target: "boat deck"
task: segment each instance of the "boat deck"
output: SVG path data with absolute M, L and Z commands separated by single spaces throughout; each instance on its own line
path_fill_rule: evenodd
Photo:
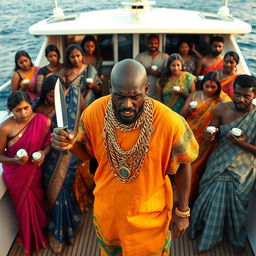
M 100 251 L 97 243 L 97 239 L 94 230 L 92 222 L 92 210 L 84 216 L 83 227 L 77 235 L 75 241 L 75 245 L 66 247 L 61 255 L 64 256 L 98 256 Z M 185 235 L 178 239 L 174 239 L 173 242 L 170 255 L 181 256 L 195 256 L 199 255 L 196 248 L 196 240 L 192 240 L 188 239 L 187 235 Z M 206 253 L 201 253 L 200 256 L 232 256 L 236 255 L 233 246 L 226 241 L 217 246 L 213 249 Z M 22 248 L 18 246 L 15 241 L 8 255 L 9 256 L 22 256 Z M 55 256 L 54 252 L 49 248 L 41 250 L 39 254 L 34 253 L 33 256 L 39 255 L 40 256 Z M 238 256 L 253 256 L 249 243 L 247 241 L 245 248 L 245 252 Z

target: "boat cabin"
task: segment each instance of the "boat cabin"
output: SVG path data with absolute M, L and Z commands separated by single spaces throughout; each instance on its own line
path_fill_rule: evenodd
M 97 39 L 103 59 L 103 74 L 108 77 L 113 66 L 117 62 L 126 58 L 135 58 L 137 54 L 145 50 L 146 37 L 150 34 L 158 34 L 160 38 L 160 45 L 159 50 L 169 54 L 177 51 L 177 45 L 180 39 L 185 39 L 195 44 L 198 51 L 204 55 L 208 53 L 208 47 L 210 38 L 215 35 L 223 36 L 225 40 L 224 53 L 230 50 L 236 51 L 240 56 L 240 62 L 238 66 L 239 72 L 244 73 L 250 73 L 239 48 L 235 40 L 235 36 L 245 34 L 251 32 L 251 26 L 242 21 L 229 16 L 185 10 L 181 10 L 162 8 L 151 8 L 148 1 L 125 2 L 123 8 L 112 10 L 100 10 L 77 14 L 50 18 L 35 24 L 29 28 L 29 32 L 36 36 L 46 36 L 45 41 L 36 60 L 40 67 L 44 65 L 48 62 L 44 56 L 44 49 L 49 44 L 54 44 L 59 48 L 63 58 L 67 44 L 76 43 L 80 44 L 85 35 L 94 35 Z

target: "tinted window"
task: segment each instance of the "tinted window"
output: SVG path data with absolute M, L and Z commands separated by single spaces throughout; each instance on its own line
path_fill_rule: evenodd
M 139 38 L 139 53 L 140 53 L 147 50 L 146 44 L 147 40 L 147 36 L 148 38 L 149 34 L 141 34 Z
M 169 54 L 170 54 L 178 52 L 178 47 L 179 39 L 177 35 L 173 35 L 167 34 L 165 40 L 165 47 L 164 51 Z
M 132 47 L 133 44 L 132 39 L 133 39 L 132 34 L 122 34 L 118 35 L 118 59 L 119 61 L 122 60 L 126 58 L 133 58 Z
M 179 51 L 178 47 L 179 43 L 185 40 L 186 41 L 190 42 L 191 45 L 194 44 L 196 48 L 200 53 L 204 55 L 207 53 L 207 49 L 208 43 L 207 43 L 209 40 L 207 35 L 203 35 L 183 34 L 166 34 L 164 49 L 165 52 L 169 54 L 176 53 Z
M 98 37 L 97 38 L 100 49 L 101 55 L 103 59 L 103 60 L 110 61 L 114 61 L 114 57 L 113 42 L 113 36 L 111 35 L 98 35 Z

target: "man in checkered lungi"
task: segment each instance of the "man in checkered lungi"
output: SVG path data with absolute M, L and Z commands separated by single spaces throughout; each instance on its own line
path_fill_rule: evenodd
M 192 238 L 199 236 L 198 241 L 198 248 L 200 252 L 208 250 L 223 240 L 224 233 L 231 243 L 241 252 L 246 238 L 245 224 L 250 193 L 255 181 L 256 167 L 256 108 L 252 103 L 256 93 L 256 79 L 248 75 L 239 75 L 234 82 L 234 94 L 233 101 L 229 102 L 221 103 L 216 107 L 211 125 L 217 127 L 217 132 L 211 134 L 205 132 L 205 139 L 212 142 L 218 142 L 218 145 L 209 158 L 205 172 L 200 182 L 199 193 L 192 210 L 191 223 L 190 229 Z

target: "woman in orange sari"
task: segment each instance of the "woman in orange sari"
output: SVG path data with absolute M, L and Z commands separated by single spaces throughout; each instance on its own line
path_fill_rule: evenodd
M 206 128 L 210 123 L 212 119 L 213 111 L 217 105 L 221 102 L 229 101 L 231 100 L 228 95 L 221 91 L 221 84 L 219 76 L 216 71 L 209 71 L 205 76 L 202 82 L 202 89 L 191 93 L 188 97 L 180 113 L 186 120 L 192 130 L 197 141 L 199 145 L 199 154 L 196 160 L 192 164 L 192 175 L 190 197 L 190 201 L 193 202 L 197 194 L 198 188 L 198 184 L 201 177 L 205 168 L 208 157 L 211 152 L 214 146 L 208 142 L 204 140 L 204 132 Z M 192 101 L 197 103 L 197 108 L 193 107 Z
M 12 91 L 21 90 L 26 92 L 29 96 L 32 102 L 38 97 L 36 84 L 37 82 L 37 76 L 39 69 L 39 67 L 34 66 L 29 55 L 26 51 L 18 51 L 15 56 L 15 66 L 14 73 L 12 77 L 11 86 Z
M 228 95 L 232 98 L 233 96 L 233 90 L 234 92 L 233 86 L 235 79 L 238 76 L 237 71 L 237 66 L 239 62 L 239 56 L 236 52 L 232 51 L 230 51 L 226 53 L 224 57 L 224 66 L 223 70 L 218 70 L 217 72 L 219 73 L 221 81 L 222 90 Z

